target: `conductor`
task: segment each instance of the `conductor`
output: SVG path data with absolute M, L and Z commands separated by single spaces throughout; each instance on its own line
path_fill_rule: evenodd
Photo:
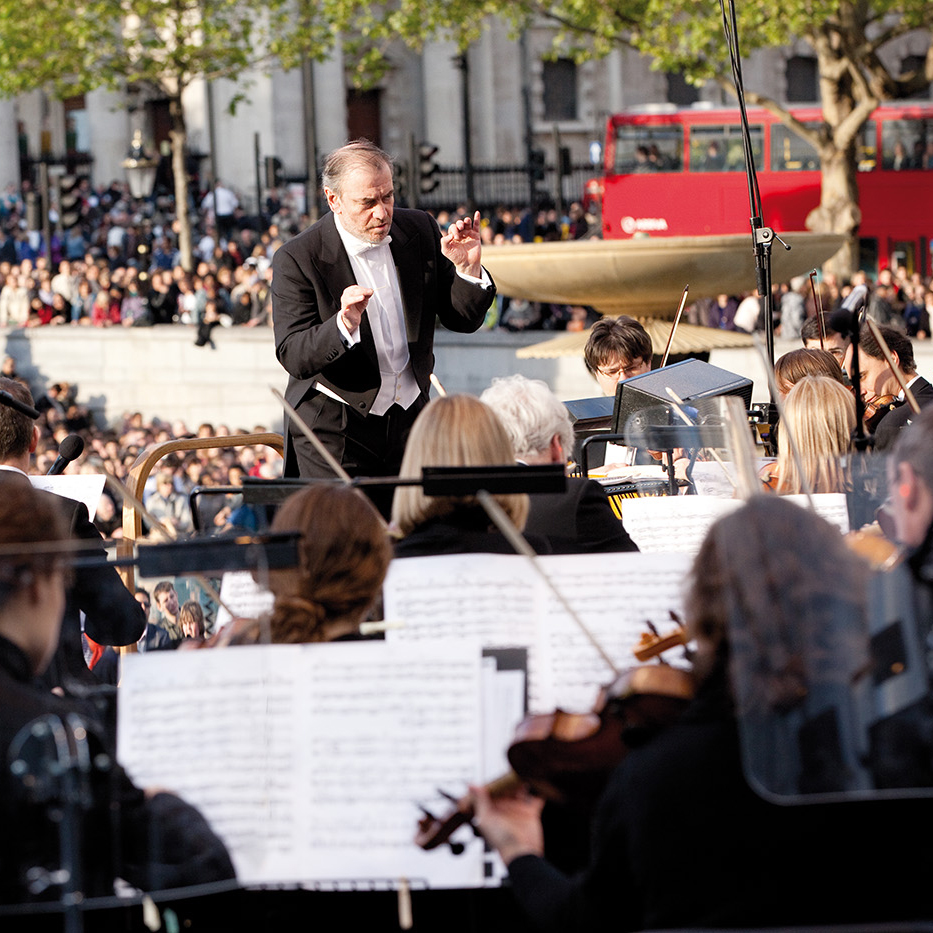
M 470 333 L 479 329 L 496 290 L 481 264 L 480 213 L 454 221 L 442 237 L 435 220 L 423 211 L 395 208 L 391 158 L 371 142 L 359 139 L 330 153 L 325 162 L 322 185 L 331 212 L 275 252 L 272 289 L 276 356 L 290 376 L 285 397 L 350 475 L 396 475 L 411 425 L 428 400 L 436 320 L 455 332 Z M 299 429 L 291 424 L 286 434 L 286 475 L 332 477 L 332 471 Z

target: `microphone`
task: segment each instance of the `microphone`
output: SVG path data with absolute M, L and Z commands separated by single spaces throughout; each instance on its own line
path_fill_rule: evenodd
M 0 390 L 0 404 L 7 406 L 33 420 L 39 419 L 40 414 L 38 410 L 18 400 L 8 392 L 4 390 Z
M 75 434 L 67 435 L 61 443 L 58 456 L 46 475 L 57 475 L 61 474 L 65 467 L 80 456 L 84 449 L 85 443 L 82 437 Z
M 841 307 L 848 311 L 860 311 L 865 304 L 869 290 L 865 284 L 861 284 L 852 289 L 849 295 L 843 301 Z
M 868 294 L 868 289 L 866 285 L 859 285 L 854 288 L 841 304 L 840 308 L 833 313 L 830 318 L 830 326 L 839 333 L 852 339 L 854 344 L 859 339 L 860 313 L 865 306 Z

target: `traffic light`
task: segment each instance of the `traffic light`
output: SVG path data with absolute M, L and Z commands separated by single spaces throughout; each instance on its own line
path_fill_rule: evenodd
M 418 185 L 420 193 L 425 194 L 432 192 L 439 186 L 441 180 L 437 177 L 438 166 L 434 158 L 439 148 L 429 143 L 421 143 L 418 150 Z
M 267 156 L 265 159 L 265 184 L 268 189 L 277 188 L 283 185 L 285 180 L 283 167 L 280 158 L 273 156 Z
M 81 210 L 82 206 L 79 188 L 80 178 L 76 175 L 61 175 L 58 182 L 59 192 L 59 219 L 62 230 L 68 230 L 78 225 L 81 220 Z
M 539 149 L 532 149 L 530 153 L 531 168 L 533 177 L 536 181 L 542 181 L 546 178 L 545 171 L 545 154 L 543 150 Z
M 572 174 L 572 166 L 571 155 L 569 147 L 561 146 L 559 150 L 559 171 L 562 178 Z

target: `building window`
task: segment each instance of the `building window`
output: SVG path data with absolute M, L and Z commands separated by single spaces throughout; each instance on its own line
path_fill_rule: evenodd
M 543 61 L 543 89 L 544 119 L 550 121 L 577 120 L 577 65 L 570 59 L 557 59 Z
M 910 55 L 901 60 L 901 77 L 915 71 L 923 71 L 926 60 L 926 56 L 916 55 Z M 922 98 L 928 98 L 930 95 L 930 83 L 928 82 L 925 86 L 912 94 L 911 97 Z
M 794 56 L 787 59 L 786 66 L 786 98 L 788 102 L 815 102 L 819 100 L 817 60 L 812 57 Z
M 699 101 L 699 88 L 695 85 L 688 83 L 681 73 L 667 73 L 666 77 L 667 87 L 667 101 L 678 106 L 690 106 Z
M 70 153 L 81 152 L 87 152 L 91 149 L 89 119 L 84 94 L 64 99 L 63 106 L 65 114 L 66 138 L 66 151 Z

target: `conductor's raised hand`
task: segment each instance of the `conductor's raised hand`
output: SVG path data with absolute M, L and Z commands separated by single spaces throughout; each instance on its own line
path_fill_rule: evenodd
M 347 287 L 341 295 L 341 307 L 339 316 L 349 333 L 354 333 L 359 326 L 364 312 L 370 298 L 374 293 L 372 289 L 353 284 Z
M 482 276 L 481 263 L 481 240 L 480 236 L 481 220 L 480 212 L 476 211 L 472 218 L 465 217 L 451 223 L 441 240 L 442 253 L 452 262 L 460 273 L 478 278 Z

